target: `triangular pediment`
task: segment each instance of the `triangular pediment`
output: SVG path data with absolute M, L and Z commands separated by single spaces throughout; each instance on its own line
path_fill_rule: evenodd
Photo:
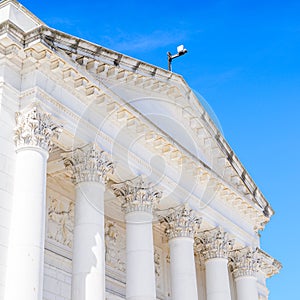
M 18 45 L 21 50 L 10 49 L 18 54 L 23 64 L 26 59 L 30 69 L 35 61 L 39 63 L 39 68 L 47 68 L 48 75 L 65 87 L 84 104 L 92 101 L 106 104 L 106 109 L 101 108 L 103 114 L 112 114 L 116 122 L 126 122 L 127 134 L 145 133 L 143 143 L 150 145 L 147 150 L 156 152 L 167 157 L 168 161 L 178 163 L 184 168 L 189 169 L 191 176 L 198 177 L 201 182 L 207 182 L 207 178 L 211 178 L 214 188 L 218 187 L 221 198 L 229 201 L 231 206 L 236 206 L 238 210 L 249 211 L 249 207 L 253 210 L 248 218 L 256 218 L 255 212 L 259 211 L 259 223 L 269 219 L 273 212 L 251 178 L 234 153 L 204 107 L 188 85 L 180 75 L 165 70 L 67 34 L 51 29 L 40 22 L 15 1 L 4 1 L 0 10 L 9 8 L 1 22 L 14 22 L 24 32 L 20 33 L 23 39 Z M 23 24 L 11 15 L 12 11 L 16 15 L 20 14 L 28 23 Z M 5 30 L 9 31 L 11 37 L 17 33 L 8 26 Z M 19 39 L 18 35 L 13 43 Z
M 201 166 L 198 174 L 197 166 L 193 172 L 194 176 L 205 176 L 207 171 L 211 172 L 223 181 L 222 188 L 222 193 L 225 198 L 234 199 L 230 190 L 234 189 L 238 196 L 254 202 L 256 207 L 260 207 L 267 218 L 274 213 L 241 163 L 208 113 L 197 97 L 181 76 L 112 51 L 77 39 L 76 43 L 77 49 L 71 47 L 72 41 L 68 40 L 65 47 L 61 45 L 58 52 L 65 59 L 69 58 L 70 62 L 76 66 L 76 70 L 98 82 L 103 89 L 109 91 L 111 98 L 115 97 L 124 102 L 119 109 L 130 113 L 129 122 L 133 112 L 135 119 L 146 119 L 156 127 L 158 135 L 153 134 L 149 140 L 153 141 L 154 147 L 162 151 L 170 145 L 182 149 L 184 154 L 178 154 L 181 165 L 185 159 L 196 165 L 200 162 Z M 244 202 L 243 209 L 247 209 L 248 205 Z M 84 52 L 84 47 L 88 47 L 88 51 Z

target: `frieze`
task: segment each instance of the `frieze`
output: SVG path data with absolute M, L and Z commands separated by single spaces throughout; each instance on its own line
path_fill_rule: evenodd
M 123 232 L 120 232 L 120 228 L 113 222 L 109 221 L 106 221 L 105 226 L 105 255 L 106 263 L 113 267 L 113 268 L 118 270 L 122 272 L 125 272 L 126 268 L 125 259 L 126 261 L 125 254 L 125 240 Z
M 47 217 L 48 215 L 47 224 L 47 237 L 50 239 L 55 241 L 60 244 L 72 249 L 73 236 L 74 208 L 74 202 L 72 202 L 60 199 L 58 196 L 50 195 L 48 198 L 48 206 Z

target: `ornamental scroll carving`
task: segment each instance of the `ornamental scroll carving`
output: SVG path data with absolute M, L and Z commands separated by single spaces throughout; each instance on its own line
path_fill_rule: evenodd
M 127 213 L 134 211 L 144 211 L 152 213 L 152 212 L 157 206 L 162 196 L 162 193 L 154 188 L 150 183 L 147 184 L 141 176 L 135 181 L 127 181 L 123 183 L 113 185 L 112 188 L 116 196 L 123 200 L 122 206 L 122 210 Z
M 54 240 L 59 243 L 72 249 L 73 233 L 74 209 L 74 202 L 67 202 L 58 200 L 56 197 L 50 196 L 49 198 L 48 213 L 47 238 Z
M 108 154 L 103 151 L 99 150 L 95 144 L 91 144 L 81 149 L 76 149 L 71 153 L 67 153 L 63 154 L 64 162 L 66 168 L 72 171 L 72 180 L 75 185 L 81 182 L 99 182 L 104 184 L 107 180 L 107 176 L 109 172 L 113 172 L 114 169 L 113 164 L 108 158 Z
M 203 232 L 196 237 L 196 249 L 204 258 L 206 260 L 214 258 L 228 258 L 229 252 L 233 249 L 234 240 L 229 238 L 228 233 L 224 232 L 222 228 L 218 227 L 217 228 Z
M 233 268 L 233 274 L 235 278 L 241 277 L 244 276 L 252 276 L 254 277 L 261 267 L 261 259 L 257 249 L 254 249 L 254 250 L 249 247 L 247 247 L 233 252 L 231 257 L 232 261 L 231 264 Z
M 166 224 L 165 232 L 168 238 L 170 239 L 178 237 L 187 237 L 194 238 L 195 233 L 196 233 L 200 230 L 201 218 L 197 216 L 195 212 L 186 205 L 185 205 L 180 208 L 172 212 L 161 221 Z
M 53 144 L 53 138 L 58 138 L 62 130 L 61 125 L 56 124 L 53 120 L 51 114 L 43 112 L 38 106 L 35 106 L 26 112 L 16 112 L 16 123 L 15 136 L 14 138 L 17 149 L 28 146 L 41 148 L 47 151 L 51 151 Z
M 108 221 L 105 224 L 105 244 L 106 248 L 105 253 L 106 263 L 116 269 L 120 271 L 125 272 L 126 269 L 125 264 L 125 242 L 124 235 L 120 234 L 120 230 L 116 225 L 115 223 Z

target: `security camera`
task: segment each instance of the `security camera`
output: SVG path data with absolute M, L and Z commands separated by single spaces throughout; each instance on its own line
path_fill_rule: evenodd
M 177 47 L 177 51 L 179 55 L 183 55 L 183 54 L 187 53 L 187 49 L 184 48 L 184 45 L 180 45 Z
M 185 54 L 188 52 L 187 49 L 184 48 L 184 45 L 179 45 L 177 48 L 177 53 L 173 55 L 172 56 L 171 52 L 167 52 L 168 60 L 168 70 L 171 71 L 171 66 L 172 60 Z

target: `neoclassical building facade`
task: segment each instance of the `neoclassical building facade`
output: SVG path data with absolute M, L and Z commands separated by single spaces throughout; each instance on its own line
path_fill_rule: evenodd
M 260 232 L 269 221 L 274 212 L 235 154 L 202 104 L 181 76 L 51 28 L 46 25 L 15 0 L 5 0 L 0 3 L 0 198 L 0 300 L 120 300 L 268 300 L 268 291 L 265 280 L 280 271 L 280 263 L 260 248 Z

